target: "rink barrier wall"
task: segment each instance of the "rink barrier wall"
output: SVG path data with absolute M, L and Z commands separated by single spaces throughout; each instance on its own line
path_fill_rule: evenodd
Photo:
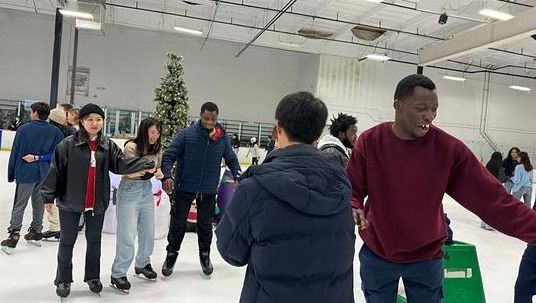
M 15 137 L 16 132 L 14 131 L 0 129 L 0 142 L 1 150 L 10 151 Z M 247 167 L 251 164 L 251 158 L 246 158 L 247 153 L 249 149 L 248 147 L 240 147 L 238 156 L 240 164 Z M 111 138 L 122 150 L 127 139 L 115 138 Z M 259 163 L 262 163 L 266 155 L 266 149 L 259 149 L 260 157 Z

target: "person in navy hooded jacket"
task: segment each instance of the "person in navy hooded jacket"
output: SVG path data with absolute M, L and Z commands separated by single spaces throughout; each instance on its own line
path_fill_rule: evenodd
M 333 161 L 327 161 L 313 144 L 321 134 L 327 118 L 327 109 L 324 103 L 306 91 L 285 96 L 276 108 L 277 144 L 279 148 L 270 153 L 262 165 L 251 167 L 238 186 L 230 203 L 216 230 L 218 249 L 225 261 L 235 266 L 247 266 L 240 302 L 294 302 L 320 303 L 331 302 L 344 303 L 353 302 L 353 267 L 355 232 L 350 206 L 351 188 L 347 175 L 342 166 Z
M 223 158 L 235 177 L 240 174 L 240 167 L 236 154 L 233 152 L 229 138 L 217 121 L 219 110 L 216 104 L 209 102 L 202 104 L 199 122 L 195 123 L 179 132 L 163 155 L 161 169 L 164 175 L 162 180 L 163 188 L 168 194 L 174 193 L 171 208 L 171 217 L 169 231 L 167 238 L 168 242 L 166 258 L 162 268 L 162 274 L 167 277 L 171 275 L 185 234 L 187 217 L 192 203 L 195 198 L 197 207 L 197 221 L 199 254 L 201 266 L 203 273 L 208 276 L 214 271 L 209 257 L 212 238 L 212 226 L 211 221 L 215 214 L 216 193 L 220 179 L 220 165 Z M 175 170 L 174 181 L 171 175 L 171 169 L 174 163 L 178 163 Z

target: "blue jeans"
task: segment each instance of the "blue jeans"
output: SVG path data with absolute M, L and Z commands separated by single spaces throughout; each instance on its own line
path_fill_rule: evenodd
M 514 303 L 532 303 L 532 298 L 536 293 L 536 246 L 528 245 L 522 257 L 519 267 L 519 271 L 515 286 Z
M 112 277 L 116 278 L 125 277 L 134 257 L 134 243 L 137 234 L 138 237 L 138 249 L 136 254 L 135 267 L 144 267 L 150 263 L 150 256 L 152 255 L 154 246 L 154 200 L 152 190 L 152 185 L 150 180 L 122 180 L 118 188 L 116 209 L 117 225 L 116 254 L 112 268 Z
M 406 293 L 407 303 L 437 303 L 441 302 L 443 296 L 442 287 L 444 271 L 443 270 L 443 259 L 437 259 L 412 263 L 395 263 L 382 259 L 373 252 L 364 244 L 359 253 L 360 265 L 360 274 L 362 282 L 362 289 L 367 303 L 396 303 L 397 297 L 399 279 L 402 278 Z
M 506 191 L 510 194 L 511 194 L 512 188 L 514 184 L 513 183 L 511 180 L 509 180 L 505 182 L 504 185 L 506 189 Z
M 517 191 L 511 194 L 514 196 L 514 197 L 520 200 L 521 200 L 522 197 L 524 202 L 529 208 L 531 207 L 531 203 L 532 187 L 530 186 L 523 186 Z

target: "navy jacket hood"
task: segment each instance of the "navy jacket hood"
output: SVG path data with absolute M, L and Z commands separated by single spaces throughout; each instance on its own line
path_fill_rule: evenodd
M 282 149 L 274 150 L 260 166 L 255 166 L 251 168 L 250 176 L 258 181 L 260 185 L 273 195 L 291 206 L 298 211 L 311 215 L 328 216 L 338 213 L 344 208 L 350 199 L 350 195 L 348 189 L 350 185 L 345 171 L 330 161 L 326 161 L 314 146 L 303 144 L 295 144 Z M 332 180 L 335 174 L 336 179 Z

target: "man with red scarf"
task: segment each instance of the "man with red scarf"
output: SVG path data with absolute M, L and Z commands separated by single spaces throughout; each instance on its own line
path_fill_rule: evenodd
M 207 102 L 202 105 L 200 113 L 200 121 L 180 131 L 171 144 L 164 152 L 162 162 L 162 171 L 164 175 L 163 188 L 168 194 L 172 193 L 174 197 L 171 208 L 171 218 L 168 237 L 167 255 L 161 271 L 164 276 L 171 276 L 185 232 L 188 213 L 194 198 L 197 204 L 197 222 L 199 253 L 201 267 L 204 274 L 208 276 L 212 274 L 213 268 L 210 259 L 210 249 L 212 238 L 212 226 L 211 221 L 214 216 L 217 189 L 219 182 L 221 160 L 224 158 L 227 165 L 235 177 L 239 175 L 240 169 L 237 157 L 233 151 L 229 139 L 223 127 L 219 125 L 217 120 L 219 112 L 217 105 L 211 102 Z M 172 166 L 176 163 L 176 167 L 174 177 L 171 173 Z

